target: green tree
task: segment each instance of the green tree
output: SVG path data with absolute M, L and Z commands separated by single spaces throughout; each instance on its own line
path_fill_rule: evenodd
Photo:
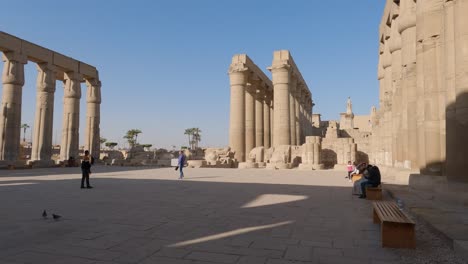
M 193 134 L 192 138 L 194 145 L 195 148 L 198 148 L 199 147 L 199 143 L 201 140 L 201 133 L 202 131 L 198 128 L 192 128 L 193 130 Z
M 29 125 L 25 123 L 26 124 L 22 124 L 21 127 L 23 130 L 23 142 L 26 142 L 26 138 L 25 140 L 26 134 L 26 130 L 31 127 Z
M 189 128 L 185 129 L 185 130 L 184 134 L 188 136 L 189 147 L 190 146 L 192 146 L 192 139 L 191 137 L 193 134 L 194 133 L 193 128 Z
M 132 130 L 128 130 L 126 134 L 123 138 L 127 139 L 128 144 L 129 142 L 130 148 L 131 148 L 137 145 L 137 140 L 138 134 L 142 133 L 142 131 L 138 129 L 130 129 Z
M 114 142 L 105 142 L 105 146 L 113 150 L 116 145 L 117 147 L 118 143 Z

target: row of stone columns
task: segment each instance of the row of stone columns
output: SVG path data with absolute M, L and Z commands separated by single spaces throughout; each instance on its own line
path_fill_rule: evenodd
M 406 0 L 395 1 L 388 0 L 385 13 L 382 21 L 380 42 L 381 42 L 378 77 L 380 84 L 380 106 L 374 128 L 374 135 L 382 139 L 374 147 L 374 159 L 385 165 L 418 169 L 426 174 L 443 175 L 446 169 L 449 175 L 459 175 L 463 167 L 462 153 L 468 152 L 468 137 L 466 126 L 468 118 L 465 113 L 468 108 L 466 97 L 468 90 L 468 19 L 468 0 L 428 0 L 424 1 Z
M 240 162 L 245 161 L 249 152 L 256 147 L 262 147 L 269 148 L 271 144 L 272 131 L 271 133 L 272 105 L 273 96 L 271 91 L 271 87 L 264 83 L 245 68 L 240 70 L 232 70 L 229 72 L 231 85 L 230 106 L 230 146 L 235 152 L 235 158 Z
M 312 134 L 312 99 L 307 87 L 295 66 L 288 65 L 277 67 L 274 59 L 273 66 L 269 68 L 273 77 L 273 84 L 245 54 L 234 55 L 229 71 L 231 89 L 230 100 L 230 136 L 229 145 L 235 152 L 235 158 L 240 162 L 246 161 L 248 153 L 255 147 L 263 147 L 268 148 L 283 145 L 302 145 L 305 141 L 305 137 Z M 288 51 L 279 51 L 285 53 L 290 56 Z
M 274 97 L 274 117 L 275 115 L 273 130 L 275 135 L 273 138 L 273 146 L 288 145 L 302 145 L 305 141 L 305 137 L 312 134 L 312 109 L 313 105 L 310 92 L 302 79 L 300 73 L 293 63 L 289 63 L 292 59 L 288 51 L 275 51 L 274 58 L 272 65 L 269 69 L 272 73 L 272 77 Z
M 0 160 L 12 162 L 19 160 L 20 147 L 22 90 L 24 83 L 24 66 L 28 60 L 26 56 L 18 52 L 9 51 L 3 53 L 4 68 L 2 78 L 3 83 L 2 104 L 0 119 Z M 54 97 L 58 69 L 49 62 L 41 62 L 36 65 L 38 70 L 37 83 L 36 109 L 34 125 L 31 160 L 46 163 L 52 163 L 52 148 Z M 81 91 L 81 83 L 85 78 L 79 73 L 71 71 L 64 73 L 64 94 L 62 138 L 60 154 L 60 160 L 67 160 L 71 157 L 78 158 L 79 154 L 79 122 Z M 99 80 L 94 79 L 85 79 L 88 87 L 87 106 L 87 123 L 85 137 L 85 148 L 90 150 L 92 155 L 99 159 L 100 111 L 101 96 L 100 91 L 101 85 Z

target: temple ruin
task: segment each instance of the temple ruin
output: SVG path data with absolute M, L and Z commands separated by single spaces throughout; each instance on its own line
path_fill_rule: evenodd
M 378 71 L 378 78 L 380 82 L 380 104 L 373 121 L 373 141 L 370 161 L 387 166 L 419 172 L 428 176 L 446 176 L 450 180 L 468 180 L 464 166 L 468 152 L 468 135 L 466 110 L 468 106 L 467 94 L 468 90 L 468 16 L 468 1 L 464 0 L 447 1 L 437 0 L 420 1 L 410 0 L 387 0 L 380 28 L 380 49 Z
M 272 65 L 267 69 L 271 71 L 273 82 L 269 79 L 257 65 L 245 54 L 234 55 L 229 70 L 231 89 L 229 145 L 235 153 L 235 159 L 241 163 L 239 167 L 261 167 L 267 164 L 265 149 L 280 149 L 290 145 L 298 146 L 304 143 L 312 131 L 312 111 L 313 103 L 310 91 L 289 51 L 285 50 L 274 51 Z M 291 161 L 285 160 L 281 163 L 287 164 Z
M 22 166 L 26 163 L 19 158 L 20 149 L 22 89 L 25 82 L 24 73 L 24 65 L 31 61 L 37 64 L 37 93 L 35 118 L 33 134 L 31 159 L 29 163 L 38 166 L 49 166 L 54 164 L 52 157 L 52 148 L 54 101 L 54 96 L 57 80 L 62 81 L 64 85 L 62 138 L 60 152 L 60 160 L 64 161 L 72 157 L 76 159 L 79 157 L 79 124 L 81 89 L 81 83 L 85 82 L 87 86 L 87 102 L 85 140 L 85 149 L 89 150 L 94 157 L 99 157 L 100 147 L 100 126 L 101 83 L 96 68 L 90 65 L 0 31 L 0 50 L 3 55 L 4 65 L 2 79 L 3 83 L 2 106 L 0 118 L 0 164 L 4 166 Z

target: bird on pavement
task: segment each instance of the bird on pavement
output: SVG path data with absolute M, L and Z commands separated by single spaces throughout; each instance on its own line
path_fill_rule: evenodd
M 45 209 L 42 214 L 43 219 L 44 218 L 47 218 L 47 213 Z
M 62 216 L 54 214 L 52 214 L 54 220 L 59 220 Z

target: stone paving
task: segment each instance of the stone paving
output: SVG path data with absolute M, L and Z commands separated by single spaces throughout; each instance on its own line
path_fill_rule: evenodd
M 187 169 L 185 180 L 177 180 L 178 173 L 171 168 L 158 169 L 130 168 L 97 166 L 90 177 L 94 189 L 80 189 L 80 176 L 78 168 L 65 168 L 0 171 L 0 263 L 100 263 L 191 263 L 195 264 L 212 263 L 264 263 L 269 264 L 304 263 L 356 263 L 378 264 L 403 263 L 406 250 L 380 248 L 380 226 L 372 224 L 371 203 L 351 195 L 351 184 L 343 178 L 345 173 L 334 171 L 263 170 L 207 169 Z M 63 217 L 56 222 L 49 216 L 54 213 Z M 44 220 L 41 215 L 44 208 L 50 215 Z M 425 254 L 424 250 L 417 254 Z

